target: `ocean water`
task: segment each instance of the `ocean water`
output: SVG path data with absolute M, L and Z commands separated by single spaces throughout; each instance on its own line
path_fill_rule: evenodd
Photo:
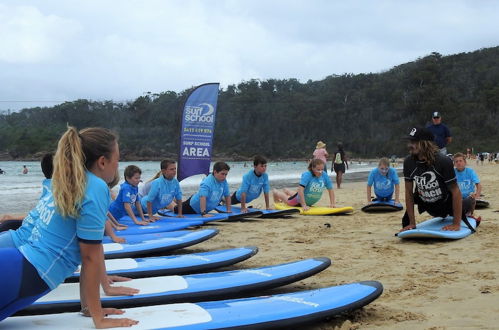
M 41 192 L 41 183 L 44 178 L 39 162 L 0 161 L 0 167 L 5 173 L 0 175 L 0 214 L 11 213 L 27 213 L 36 203 Z M 295 162 L 270 162 L 267 167 L 271 188 L 291 187 L 298 184 L 301 175 L 307 168 L 307 163 L 303 161 Z M 231 169 L 227 178 L 231 192 L 237 189 L 242 180 L 242 176 L 252 168 L 252 162 L 228 162 Z M 142 181 L 147 181 L 154 176 L 159 169 L 159 161 L 138 161 L 134 162 L 120 162 L 119 169 L 121 175 L 127 166 L 133 164 L 139 166 L 142 171 Z M 345 176 L 345 181 L 366 179 L 368 172 L 378 164 L 353 162 Z M 185 199 L 196 192 L 204 175 L 195 175 L 184 180 L 180 183 Z M 29 170 L 28 174 L 22 174 L 23 165 L 27 166 Z M 119 185 L 114 188 L 115 192 L 119 189 Z

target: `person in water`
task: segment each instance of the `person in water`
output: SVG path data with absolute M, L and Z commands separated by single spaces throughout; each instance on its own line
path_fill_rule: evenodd
M 200 214 L 204 217 L 212 217 L 208 213 L 219 205 L 222 199 L 225 198 L 226 207 L 227 212 L 231 213 L 231 200 L 229 188 L 226 178 L 230 169 L 230 166 L 224 162 L 216 162 L 213 166 L 213 172 L 203 179 L 198 192 L 182 203 L 182 209 L 184 214 Z M 174 212 L 178 213 L 179 206 L 175 206 Z
M 241 203 L 241 212 L 246 213 L 248 212 L 247 204 L 259 197 L 262 192 L 264 193 L 265 202 L 267 211 L 271 209 L 270 206 L 269 195 L 270 189 L 268 175 L 266 172 L 267 168 L 267 161 L 263 156 L 258 155 L 254 157 L 253 165 L 254 165 L 253 169 L 246 173 L 243 177 L 242 183 L 238 190 L 234 192 L 231 198 L 231 204 L 233 205 Z
M 287 189 L 283 189 L 283 191 L 275 189 L 273 191 L 274 202 L 277 203 L 281 202 L 291 206 L 301 206 L 306 211 L 320 200 L 324 189 L 327 189 L 329 193 L 329 197 L 330 203 L 328 207 L 335 208 L 335 198 L 332 183 L 328 175 L 324 171 L 324 164 L 322 160 L 318 159 L 313 159 L 308 166 L 308 170 L 302 174 L 297 192 L 293 192 Z
M 50 192 L 39 202 L 33 229 L 26 243 L 18 247 L 0 247 L 0 281 L 3 287 L 0 297 L 0 321 L 24 308 L 56 288 L 81 265 L 80 286 L 80 296 L 83 315 L 92 316 L 95 328 L 104 328 L 130 326 L 139 322 L 125 318 L 107 318 L 112 314 L 123 314 L 122 310 L 111 308 L 102 308 L 99 289 L 104 265 L 102 241 L 105 221 L 110 199 L 107 183 L 113 180 L 119 162 L 119 149 L 116 136 L 105 128 L 89 128 L 79 131 L 70 126 L 59 141 L 54 158 L 54 168 Z
M 460 228 L 461 219 L 466 219 L 466 211 L 462 207 L 462 196 L 458 186 L 456 177 L 452 161 L 449 157 L 442 155 L 434 142 L 434 137 L 431 131 L 426 128 L 418 127 L 413 127 L 407 138 L 410 155 L 405 158 L 403 166 L 404 179 L 405 183 L 405 193 L 406 211 L 402 219 L 402 231 L 408 230 L 416 228 L 416 224 L 414 206 L 417 205 L 419 213 L 428 212 L 431 216 L 438 217 L 446 217 L 450 215 L 454 217 L 453 224 L 445 226 L 441 229 L 445 230 L 458 231 Z
M 387 202 L 391 201 L 395 191 L 395 203 L 400 203 L 399 200 L 400 188 L 399 179 L 396 170 L 392 167 L 390 167 L 390 163 L 389 159 L 384 157 L 380 159 L 378 167 L 373 169 L 370 173 L 368 177 L 367 188 L 367 202 L 368 204 L 372 203 L 371 189 L 374 185 L 374 192 L 376 196 L 377 201 Z

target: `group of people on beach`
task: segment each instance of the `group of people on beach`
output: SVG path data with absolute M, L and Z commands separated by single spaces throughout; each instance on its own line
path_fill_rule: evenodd
M 239 189 L 231 194 L 226 180 L 230 167 L 226 162 L 216 162 L 211 173 L 201 182 L 198 192 L 184 201 L 176 175 L 176 163 L 172 160 L 162 160 L 157 176 L 145 183 L 140 193 L 141 169 L 133 164 L 124 170 L 124 180 L 116 197 L 112 199 L 111 188 L 119 182 L 118 168 L 119 150 L 117 137 L 109 130 L 102 128 L 90 128 L 79 130 L 69 127 L 59 140 L 55 154 L 48 154 L 42 160 L 42 170 L 47 179 L 42 183 L 43 191 L 37 204 L 24 219 L 19 229 L 0 233 L 0 281 L 5 289 L 0 297 L 0 321 L 29 305 L 58 286 L 81 265 L 80 287 L 81 313 L 92 318 L 97 328 L 131 326 L 138 322 L 127 318 L 109 318 L 108 315 L 120 315 L 125 312 L 118 309 L 101 307 L 99 288 L 101 284 L 107 294 L 136 294 L 138 290 L 122 286 L 109 287 L 112 282 L 129 280 L 125 278 L 106 275 L 102 242 L 104 231 L 112 233 L 114 228 L 125 228 L 119 221 L 127 214 L 136 225 L 145 225 L 160 218 L 154 215 L 161 209 L 173 210 L 179 218 L 191 213 L 205 217 L 223 201 L 227 212 L 231 212 L 233 204 L 241 204 L 241 212 L 247 212 L 249 203 L 264 194 L 266 208 L 271 209 L 269 197 L 270 189 L 266 158 L 259 156 L 254 157 L 253 168 L 245 174 Z M 454 154 L 454 164 L 435 143 L 435 137 L 429 128 L 414 127 L 408 135 L 409 156 L 405 158 L 403 167 L 406 211 L 402 219 L 402 231 L 416 228 L 414 205 L 418 206 L 419 213 L 426 211 L 433 216 L 454 216 L 454 223 L 443 230 L 459 230 L 461 221 L 473 215 L 474 202 L 480 195 L 480 182 L 474 171 L 466 167 L 466 159 L 463 154 Z M 308 209 L 319 201 L 324 190 L 329 190 L 329 207 L 336 207 L 332 181 L 326 170 L 326 162 L 320 157 L 327 156 L 327 152 L 317 152 L 300 179 L 297 191 L 273 189 L 274 202 Z M 370 172 L 367 184 L 367 202 L 371 203 L 371 188 L 379 201 L 389 201 L 395 196 L 395 202 L 399 202 L 399 179 L 389 160 L 382 157 L 377 167 Z M 339 143 L 332 166 L 337 173 L 344 172 L 347 164 L 343 146 Z M 316 150 L 325 149 L 325 144 L 319 141 Z

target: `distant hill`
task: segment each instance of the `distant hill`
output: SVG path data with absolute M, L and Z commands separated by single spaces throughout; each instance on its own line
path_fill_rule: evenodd
M 476 151 L 499 151 L 499 47 L 446 56 L 435 53 L 395 67 L 383 73 L 331 75 L 322 80 L 302 83 L 295 79 L 278 80 L 274 79 L 245 81 L 220 91 L 216 123 L 214 154 L 216 158 L 243 159 L 259 153 L 273 159 L 309 158 L 318 140 L 324 141 L 331 153 L 337 141 L 342 141 L 349 154 L 358 157 L 402 156 L 407 153 L 405 143 L 402 138 L 413 125 L 426 125 L 433 111 L 441 111 L 444 123 L 450 127 L 454 139 L 448 150 L 453 153 L 471 147 Z M 67 123 L 76 127 L 103 126 L 119 132 L 121 153 L 125 159 L 154 159 L 176 156 L 181 107 L 190 90 L 186 90 L 181 93 L 167 92 L 142 96 L 129 103 L 98 102 L 79 100 L 51 107 L 25 109 L 19 112 L 0 115 L 0 154 L 15 159 L 35 158 L 39 152 L 53 150 Z

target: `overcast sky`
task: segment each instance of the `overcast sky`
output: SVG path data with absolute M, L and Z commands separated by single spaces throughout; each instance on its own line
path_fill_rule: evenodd
M 250 0 L 228 1 L 216 0 L 194 1 L 144 0 L 138 1 L 116 0 L 50 0 L 36 1 L 0 0 L 0 110 L 51 105 L 80 98 L 121 102 L 135 99 L 147 92 L 158 93 L 169 90 L 177 92 L 207 82 L 220 82 L 223 87 L 249 79 L 296 78 L 303 82 L 322 79 L 333 74 L 380 72 L 435 52 L 447 55 L 499 45 L 499 1 L 485 0 L 420 1 L 408 0 L 381 1 L 309 0 L 297 1 Z

